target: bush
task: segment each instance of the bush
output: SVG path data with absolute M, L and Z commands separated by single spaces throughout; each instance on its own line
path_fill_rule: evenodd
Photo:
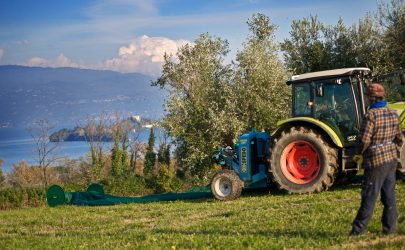
M 45 204 L 45 196 L 46 192 L 45 189 L 41 188 L 28 188 L 24 189 L 23 207 L 37 207 L 44 206 Z
M 33 188 L 7 188 L 0 190 L 0 210 L 10 209 L 14 208 L 33 207 L 45 206 L 45 196 L 46 190 L 43 188 L 31 187 Z
M 136 196 L 148 194 L 152 193 L 154 191 L 147 187 L 144 177 L 136 176 L 131 174 L 125 176 L 113 177 L 106 179 L 100 183 L 105 186 L 105 192 L 108 194 L 123 196 Z
M 179 191 L 182 187 L 184 183 L 182 180 L 177 178 L 176 175 L 176 171 L 174 167 L 169 165 L 163 164 L 162 163 L 159 167 L 159 171 L 158 171 L 157 175 L 152 177 L 149 182 L 151 188 L 155 190 L 158 193 L 175 192 Z

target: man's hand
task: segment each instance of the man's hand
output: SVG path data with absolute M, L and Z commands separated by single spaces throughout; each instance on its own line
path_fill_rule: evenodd
M 358 166 L 361 166 L 363 162 L 363 156 L 358 154 L 356 155 L 354 155 L 353 158 L 354 162 L 356 162 Z

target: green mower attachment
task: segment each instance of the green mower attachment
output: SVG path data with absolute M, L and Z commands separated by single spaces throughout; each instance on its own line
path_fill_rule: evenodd
M 105 194 L 103 186 L 96 183 L 94 183 L 89 186 L 85 192 L 65 192 L 59 185 L 52 185 L 48 190 L 46 194 L 46 200 L 49 207 L 54 207 L 60 205 L 70 205 L 93 206 L 115 205 L 120 204 L 139 203 L 143 203 L 163 201 L 186 200 L 212 198 L 212 194 L 209 187 L 203 187 L 193 188 L 186 192 L 180 193 L 171 193 L 148 195 L 140 197 L 130 197 L 116 196 Z
M 60 205 L 67 204 L 71 201 L 72 195 L 71 193 L 66 193 L 60 186 L 56 185 L 52 185 L 48 190 L 46 194 L 46 200 L 49 207 L 54 207 Z

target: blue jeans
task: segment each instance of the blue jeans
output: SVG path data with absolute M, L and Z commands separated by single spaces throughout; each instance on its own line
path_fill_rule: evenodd
M 361 205 L 352 226 L 352 233 L 359 234 L 367 231 L 368 224 L 372 216 L 378 194 L 381 192 L 381 201 L 384 206 L 382 218 L 382 229 L 384 233 L 391 233 L 395 232 L 397 221 L 397 213 L 395 193 L 395 186 L 397 162 L 394 161 L 377 168 L 367 168 L 364 172 L 364 179 L 361 192 Z

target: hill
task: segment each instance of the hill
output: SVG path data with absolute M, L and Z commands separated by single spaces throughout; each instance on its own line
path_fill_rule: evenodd
M 165 94 L 159 88 L 151 86 L 152 77 L 136 73 L 122 73 L 107 71 L 72 68 L 49 68 L 14 66 L 0 66 L 0 105 L 1 109 L 0 116 L 0 127 L 26 127 L 33 121 L 39 119 L 47 119 L 57 124 L 61 127 L 70 127 L 75 125 L 77 121 L 91 114 L 98 114 L 102 111 L 119 111 L 125 114 L 134 114 L 156 119 L 161 117 L 163 113 L 162 107 Z

